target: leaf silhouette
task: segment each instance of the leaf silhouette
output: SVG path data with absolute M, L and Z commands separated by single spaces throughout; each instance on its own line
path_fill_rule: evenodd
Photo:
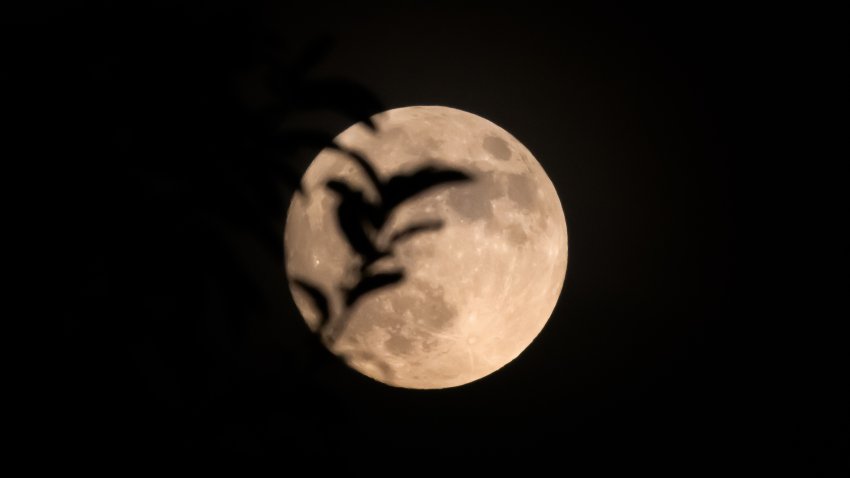
M 427 166 L 410 173 L 393 176 L 381 189 L 383 216 L 380 223 L 375 225 L 379 228 L 383 226 L 383 222 L 388 218 L 390 212 L 400 204 L 431 188 L 446 183 L 472 180 L 471 176 L 461 171 L 452 169 L 442 169 L 431 166 Z
M 309 295 L 314 305 L 320 316 L 319 319 L 318 329 L 321 330 L 330 318 L 330 310 L 328 301 L 325 295 L 318 287 L 300 279 L 293 279 L 293 283 L 296 285 Z
M 382 228 L 395 207 L 432 187 L 445 183 L 471 180 L 472 177 L 460 170 L 439 168 L 432 166 L 423 167 L 409 174 L 402 174 L 394 176 L 387 181 L 382 181 L 374 168 L 362 155 L 354 151 L 337 146 L 339 150 L 345 153 L 358 164 L 373 184 L 380 198 L 380 205 L 372 205 L 371 209 L 364 211 L 370 221 L 377 230 Z
M 369 230 L 370 226 L 367 219 L 371 214 L 373 207 L 365 198 L 362 191 L 351 188 L 347 183 L 337 180 L 331 180 L 326 183 L 327 187 L 338 195 L 340 199 L 337 208 L 337 222 L 342 232 L 352 249 L 364 259 L 364 267 L 386 255 L 386 252 L 379 250 L 373 240 L 374 234 Z
M 355 151 L 338 146 L 336 147 L 345 153 L 356 162 L 367 176 L 380 195 L 383 183 L 374 168 L 364 156 Z
M 441 220 L 434 220 L 430 221 L 426 221 L 410 225 L 392 235 L 390 239 L 390 243 L 393 244 L 406 239 L 413 235 L 423 232 L 439 230 L 444 226 L 444 222 Z
M 360 281 L 355 287 L 346 291 L 346 303 L 349 307 L 366 294 L 380 288 L 394 284 L 402 280 L 404 276 L 403 272 L 399 270 L 394 272 L 380 273 L 364 277 Z

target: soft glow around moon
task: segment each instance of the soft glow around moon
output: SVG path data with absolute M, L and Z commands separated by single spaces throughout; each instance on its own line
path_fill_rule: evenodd
M 397 247 L 390 263 L 404 268 L 406 279 L 399 284 L 379 289 L 355 303 L 345 333 L 332 345 L 332 351 L 346 358 L 350 366 L 373 379 L 395 386 L 422 389 L 446 388 L 465 384 L 491 374 L 518 356 L 542 330 L 553 310 L 564 283 L 567 261 L 567 232 L 564 214 L 555 188 L 537 160 L 518 140 L 496 125 L 474 114 L 446 107 L 420 106 L 390 110 L 374 117 L 379 132 L 374 133 L 358 123 L 338 136 L 337 143 L 362 153 L 384 178 L 432 163 L 465 171 L 474 176 L 473 182 L 448 184 L 431 189 L 399 207 L 385 230 L 396 230 L 418 219 L 442 219 L 446 225 L 438 231 L 417 234 Z M 341 153 L 327 149 L 315 158 L 302 179 L 307 195 L 296 194 L 288 212 L 285 236 L 287 273 L 320 286 L 330 297 L 334 316 L 345 309 L 338 288 L 351 280 L 355 256 L 338 228 L 335 211 L 338 198 L 324 186 L 328 179 L 340 178 L 374 195 L 375 191 L 356 164 Z M 307 295 L 292 286 L 294 300 L 309 326 L 316 330 L 318 317 Z

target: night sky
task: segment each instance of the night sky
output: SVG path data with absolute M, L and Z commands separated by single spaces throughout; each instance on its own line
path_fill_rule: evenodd
M 717 2 L 546 6 L 540 2 L 413 2 L 235 6 L 223 2 L 201 5 L 135 8 L 95 3 L 90 7 L 34 6 L 9 14 L 3 36 L 13 62 L 5 76 L 28 153 L 42 176 L 43 203 L 61 242 L 55 277 L 63 305 L 57 344 L 43 355 L 38 417 L 46 423 L 37 441 L 39 453 L 73 461 L 105 456 L 124 460 L 242 455 L 273 458 L 283 472 L 294 462 L 377 471 L 400 459 L 412 467 L 437 466 L 448 457 L 474 464 L 547 463 L 562 471 L 663 469 L 680 472 L 793 470 L 808 476 L 832 476 L 846 466 L 847 430 L 835 371 L 842 348 L 824 341 L 833 322 L 801 295 L 817 276 L 792 249 L 817 221 L 793 195 L 806 180 L 784 164 L 827 153 L 803 142 L 812 104 L 825 104 L 837 32 L 819 23 L 823 14 Z M 290 123 L 335 135 L 352 122 L 352 114 L 301 112 L 297 89 L 285 79 L 303 67 L 311 78 L 342 78 L 363 86 L 387 109 L 415 105 L 445 105 L 478 114 L 504 128 L 528 147 L 548 173 L 560 195 L 569 231 L 569 260 L 563 293 L 545 329 L 521 356 L 493 375 L 453 390 L 419 391 L 390 388 L 349 370 L 317 348 L 293 305 L 283 272 L 281 228 L 293 181 L 317 149 L 269 152 L 252 119 L 261 114 L 269 93 L 254 80 L 272 59 L 291 65 L 305 51 L 327 40 L 331 47 L 313 63 L 270 76 L 292 94 Z M 373 106 L 367 101 L 353 108 L 361 115 Z

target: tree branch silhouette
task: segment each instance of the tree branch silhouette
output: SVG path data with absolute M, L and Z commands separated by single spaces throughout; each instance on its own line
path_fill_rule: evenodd
M 351 310 L 364 296 L 401 282 L 406 275 L 403 269 L 380 272 L 373 271 L 373 266 L 382 259 L 392 256 L 394 247 L 399 243 L 421 233 L 437 231 L 446 224 L 440 219 L 430 219 L 414 222 L 395 232 L 388 232 L 389 240 L 386 246 L 379 245 L 378 238 L 384 231 L 389 220 L 398 208 L 413 198 L 441 185 L 471 181 L 472 177 L 463 171 L 429 165 L 423 166 L 411 172 L 397 174 L 384 181 L 364 155 L 336 145 L 334 147 L 342 152 L 359 166 L 378 194 L 377 200 L 369 200 L 364 192 L 339 178 L 327 180 L 324 186 L 337 197 L 336 220 L 342 235 L 359 261 L 358 274 L 352 286 L 338 286 L 344 297 L 344 309 L 336 318 L 324 320 L 318 332 L 327 345 L 331 346 L 341 337 L 347 327 Z M 317 304 L 328 303 L 327 297 L 315 298 L 313 294 L 322 293 L 299 277 L 295 283 L 307 291 Z

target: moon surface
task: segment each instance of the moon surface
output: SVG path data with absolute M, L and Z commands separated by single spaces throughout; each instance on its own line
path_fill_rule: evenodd
M 328 347 L 356 370 L 387 385 L 418 389 L 435 389 L 462 385 L 489 375 L 519 356 L 542 330 L 553 311 L 564 282 L 567 263 L 567 233 L 565 217 L 555 188 L 538 161 L 518 140 L 492 122 L 471 113 L 442 106 L 414 106 L 390 110 L 374 116 L 377 133 L 358 123 L 338 135 L 336 142 L 367 157 L 383 179 L 430 164 L 461 170 L 474 177 L 470 182 L 448 183 L 431 189 L 398 207 L 381 234 L 388 234 L 418 220 L 439 219 L 445 222 L 443 229 L 420 233 L 401 243 L 387 261 L 406 272 L 404 281 L 372 291 L 347 309 L 340 290 L 356 274 L 357 258 L 341 233 L 336 218 L 337 196 L 324 185 L 329 179 L 342 179 L 375 200 L 377 193 L 358 165 L 341 152 L 326 148 L 314 159 L 303 178 L 304 194 L 296 193 L 287 214 L 284 243 L 287 273 L 290 279 L 298 277 L 318 286 L 329 298 L 332 316 L 346 315 L 348 323 L 340 337 Z M 293 297 L 308 326 L 317 331 L 320 317 L 308 294 L 291 285 Z

